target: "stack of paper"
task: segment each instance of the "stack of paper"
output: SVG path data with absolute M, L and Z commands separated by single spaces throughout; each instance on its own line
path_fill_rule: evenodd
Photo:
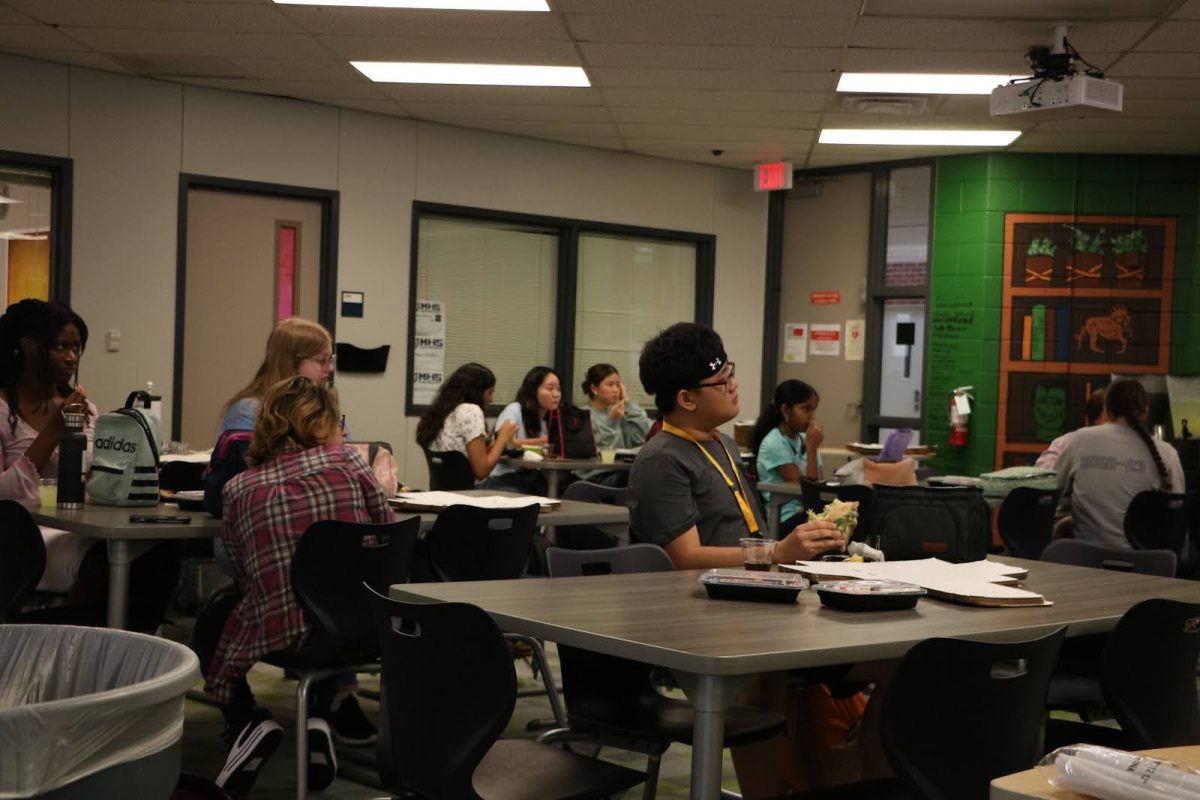
M 401 492 L 389 499 L 390 504 L 408 510 L 431 510 L 438 511 L 453 505 L 464 505 L 492 509 L 505 509 L 516 508 L 537 504 L 544 510 L 551 510 L 560 506 L 562 501 L 544 497 L 528 495 L 480 495 L 441 491 L 427 491 L 423 492 Z
M 955 564 L 931 558 L 922 560 L 886 562 L 827 562 L 811 561 L 782 566 L 786 569 L 797 571 L 814 581 L 851 578 L 895 580 L 914 584 L 923 587 L 933 596 L 970 605 L 989 606 L 1042 606 L 1051 604 L 1041 594 L 1017 588 L 1013 585 L 1028 575 L 1026 569 L 986 560 Z

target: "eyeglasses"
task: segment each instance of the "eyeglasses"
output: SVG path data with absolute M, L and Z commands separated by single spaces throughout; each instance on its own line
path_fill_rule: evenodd
M 321 367 L 331 369 L 335 366 L 336 358 L 336 354 L 331 354 L 323 358 L 312 356 L 306 357 L 304 360 L 312 361 Z
M 734 362 L 728 361 L 726 367 L 726 375 L 722 380 L 705 383 L 696 384 L 693 389 L 707 388 L 712 387 L 722 387 L 723 391 L 728 392 L 728 385 L 735 377 L 735 372 L 736 368 Z

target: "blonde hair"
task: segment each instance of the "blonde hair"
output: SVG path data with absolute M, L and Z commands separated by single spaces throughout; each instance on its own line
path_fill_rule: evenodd
M 293 376 L 271 386 L 263 398 L 256 416 L 253 438 L 246 455 L 246 463 L 251 466 L 263 463 L 287 450 L 306 449 L 322 445 L 340 423 L 340 409 L 336 391 L 333 387 L 319 384 L 303 376 Z
M 222 409 L 222 415 L 234 404 L 240 400 L 248 398 L 262 399 L 270 388 L 281 381 L 297 374 L 301 362 L 306 359 L 316 357 L 327 347 L 332 348 L 332 338 L 324 327 L 314 322 L 300 318 L 293 317 L 277 322 L 267 341 L 265 356 L 253 379 L 227 402 Z

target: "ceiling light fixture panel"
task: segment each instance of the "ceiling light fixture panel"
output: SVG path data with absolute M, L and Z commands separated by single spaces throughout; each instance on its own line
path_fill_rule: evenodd
M 527 65 L 408 62 L 353 61 L 351 65 L 372 81 L 383 83 L 503 86 L 589 87 L 590 83 L 582 67 Z
M 442 10 L 488 11 L 546 12 L 550 10 L 545 0 L 273 0 L 278 4 L 381 8 Z
M 916 146 L 946 146 L 1001 147 L 1009 145 L 1021 135 L 1021 131 L 1001 130 L 944 130 L 880 129 L 822 129 L 817 142 L 824 144 Z
M 1028 75 L 970 74 L 952 73 L 948 74 L 926 73 L 843 73 L 838 81 L 837 92 L 846 93 L 977 95 L 988 95 L 996 87 L 1018 79 L 1028 79 Z

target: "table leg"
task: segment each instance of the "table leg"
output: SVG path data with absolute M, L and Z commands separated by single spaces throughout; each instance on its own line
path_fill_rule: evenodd
M 771 498 L 768 511 L 768 538 L 778 540 L 780 535 L 781 509 L 785 502 L 785 498 L 777 492 Z
M 556 500 L 559 496 L 559 492 L 561 481 L 562 471 L 555 469 L 549 469 L 544 471 L 547 479 L 547 489 L 548 497 Z
M 109 628 L 125 629 L 127 623 L 127 611 L 129 590 L 130 564 L 133 558 L 130 540 L 112 539 L 107 542 L 107 552 L 109 567 L 109 579 L 107 609 L 107 624 Z
M 725 713 L 738 687 L 749 676 L 719 676 L 676 672 L 675 676 L 695 711 L 691 772 L 690 797 L 694 800 L 712 800 L 720 796 L 722 780 L 722 757 L 724 733 Z

